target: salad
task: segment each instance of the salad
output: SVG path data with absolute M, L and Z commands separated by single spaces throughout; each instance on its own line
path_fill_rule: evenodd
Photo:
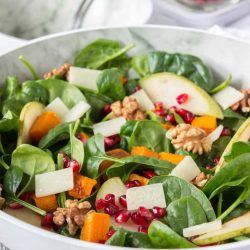
M 82 49 L 76 56 L 71 64 L 67 63 L 39 77 L 31 63 L 23 56 L 18 57 L 30 71 L 32 77 L 21 84 L 16 76 L 8 76 L 1 90 L 0 151 L 0 206 L 3 210 L 18 214 L 27 209 L 39 215 L 41 227 L 59 234 L 85 241 L 109 245 L 142 248 L 190 248 L 221 244 L 249 239 L 250 235 L 250 134 L 250 91 L 244 89 L 240 90 L 229 85 L 232 81 L 231 75 L 222 83 L 216 82 L 208 65 L 197 56 L 161 51 L 153 51 L 138 55 L 131 56 L 126 53 L 136 45 L 130 44 L 123 46 L 118 40 L 98 39 Z

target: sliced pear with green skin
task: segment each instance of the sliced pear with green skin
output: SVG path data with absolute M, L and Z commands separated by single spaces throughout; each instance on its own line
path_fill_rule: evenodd
M 150 99 L 154 102 L 162 102 L 165 108 L 170 108 L 168 107 L 174 106 L 185 109 L 191 112 L 196 115 L 207 115 L 214 116 L 220 119 L 223 119 L 223 114 L 218 104 L 213 100 L 211 96 L 202 89 L 188 79 L 182 76 L 179 76 L 173 73 L 163 72 L 165 73 L 157 73 L 149 76 L 141 80 L 140 85 L 148 95 Z M 178 104 L 176 98 L 184 93 L 189 95 L 188 101 L 182 104 Z
M 26 143 L 30 143 L 31 141 L 29 134 L 30 129 L 34 122 L 37 118 L 39 116 L 43 113 L 45 106 L 41 103 L 35 101 L 27 103 L 22 109 L 19 118 L 19 125 L 18 138 L 17 145 L 20 145 Z
M 222 225 L 222 228 L 218 230 L 211 232 L 205 234 L 194 239 L 193 242 L 194 243 L 198 245 L 205 245 L 210 244 L 229 239 L 242 235 L 250 233 L 250 212 L 247 213 L 237 218 L 231 220 Z
M 250 116 L 240 127 L 236 133 L 234 135 L 226 147 L 222 155 L 218 164 L 217 164 L 215 173 L 216 173 L 223 167 L 224 167 L 226 162 L 225 161 L 224 157 L 231 149 L 233 144 L 238 141 L 247 142 L 249 141 L 250 137 Z

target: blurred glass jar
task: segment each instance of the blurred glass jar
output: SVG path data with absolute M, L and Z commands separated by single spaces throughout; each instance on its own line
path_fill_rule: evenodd
M 209 12 L 209 11 L 213 11 L 230 5 L 233 4 L 235 4 L 243 0 L 176 0 L 179 2 L 193 9 L 201 10 Z

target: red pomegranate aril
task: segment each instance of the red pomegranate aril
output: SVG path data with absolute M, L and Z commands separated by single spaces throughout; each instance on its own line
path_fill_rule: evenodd
M 105 244 L 106 241 L 104 240 L 99 240 L 98 243 L 101 244 Z
M 69 166 L 70 159 L 69 156 L 65 155 L 63 157 L 64 168 L 68 168 Z
M 148 232 L 148 227 L 140 226 L 138 228 L 138 232 L 141 232 L 147 234 Z
M 220 161 L 220 157 L 219 156 L 215 156 L 213 159 L 214 166 L 215 164 L 216 166 L 219 162 Z
M 115 205 L 115 195 L 113 194 L 107 194 L 104 199 L 107 203 L 114 205 Z
M 163 109 L 159 109 L 161 110 L 155 110 L 154 112 L 159 116 L 164 117 L 165 115 L 165 110 Z
M 131 188 L 141 186 L 141 185 L 140 181 L 136 180 L 132 180 L 134 181 L 127 181 L 125 184 L 125 185 L 127 188 Z
M 166 117 L 166 121 L 170 122 L 171 124 L 175 124 L 176 123 L 175 116 L 172 114 L 167 114 Z
M 187 102 L 189 98 L 188 94 L 184 93 L 182 94 L 181 94 L 178 96 L 176 98 L 177 103 L 181 105 L 182 104 L 186 103 Z
M 115 205 L 111 204 L 107 204 L 107 205 L 104 209 L 105 212 L 111 216 L 114 215 L 119 212 L 119 207 Z
M 191 123 L 195 117 L 194 114 L 193 114 L 190 112 L 184 109 L 179 109 L 177 113 L 181 116 L 186 123 Z
M 112 111 L 111 106 L 110 104 L 106 104 L 103 109 L 103 114 L 106 115 L 110 113 Z
M 119 197 L 119 202 L 121 205 L 122 206 L 125 208 L 127 208 L 127 204 L 126 195 L 123 195 Z
M 170 114 L 171 113 L 179 111 L 177 110 L 179 109 L 175 106 L 171 106 L 169 109 Z
M 105 149 L 108 149 L 119 143 L 121 139 L 118 135 L 113 135 L 115 136 L 105 137 L 104 139 Z
M 79 165 L 78 161 L 75 160 L 71 160 L 68 165 L 68 167 L 73 169 L 73 172 L 77 172 L 75 173 L 79 172 L 80 168 L 80 163 Z
M 166 214 L 166 210 L 163 208 L 155 206 L 156 207 L 153 207 L 152 211 L 155 217 L 157 218 L 161 218 L 165 216 Z
M 12 202 L 14 203 L 10 203 L 9 206 L 8 204 L 9 208 L 14 209 L 20 209 L 24 207 L 20 204 L 16 202 Z
M 41 225 L 42 227 L 46 227 L 48 228 L 53 227 L 53 213 L 49 213 L 45 215 L 41 220 Z
M 210 165 L 207 165 L 206 168 L 208 170 L 212 170 L 214 168 Z
M 230 129 L 226 128 L 223 128 L 223 129 L 220 136 L 231 136 L 231 132 Z
M 138 212 L 134 212 L 131 216 L 132 221 L 137 225 L 141 226 L 148 227 L 149 223 L 149 222 L 145 220 L 145 218 L 141 216 Z
M 125 210 L 122 210 L 118 212 L 115 216 L 115 221 L 119 224 L 121 224 L 126 223 L 129 219 L 131 215 L 131 213 Z
M 154 102 L 155 110 L 162 110 L 163 108 L 163 103 L 161 102 L 156 102 L 155 104 Z
M 110 230 L 106 235 L 106 236 L 108 240 L 111 236 L 112 238 L 112 235 L 117 231 L 115 230 Z
M 151 169 L 146 169 L 142 171 L 143 176 L 150 179 L 156 176 L 155 172 Z
M 103 209 L 107 206 L 107 202 L 103 199 L 100 199 L 96 200 L 96 201 L 95 205 L 97 210 L 99 210 Z
M 154 214 L 148 209 L 144 207 L 139 207 L 137 211 L 139 215 L 140 215 L 148 221 L 152 221 L 154 218 Z

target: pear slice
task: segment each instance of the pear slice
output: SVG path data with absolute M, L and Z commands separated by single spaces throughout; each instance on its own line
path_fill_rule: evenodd
M 237 218 L 231 220 L 222 225 L 222 228 L 218 230 L 211 232 L 205 234 L 194 239 L 193 242 L 194 243 L 198 245 L 205 245 L 210 244 L 229 239 L 242 235 L 250 233 L 250 212 L 247 213 Z
M 217 164 L 215 173 L 216 173 L 225 165 L 225 161 L 224 157 L 231 149 L 233 144 L 238 141 L 247 142 L 249 141 L 250 137 L 250 116 L 240 127 L 236 133 L 234 135 L 226 147 L 222 155 L 218 164 Z
M 29 132 L 31 127 L 37 118 L 39 116 L 43 113 L 45 106 L 41 103 L 35 101 L 27 103 L 22 109 L 19 118 L 19 125 L 18 138 L 17 145 L 18 145 L 31 142 L 31 137 L 30 139 Z
M 202 89 L 188 79 L 182 76 L 179 76 L 173 73 L 164 72 L 162 73 L 156 73 L 141 80 L 140 85 L 148 95 L 150 99 L 154 102 L 162 102 L 165 108 L 170 108 L 168 107 L 174 106 L 185 109 L 191 112 L 196 115 L 207 115 L 214 116 L 220 119 L 223 119 L 223 114 L 219 106 L 213 99 L 213 98 Z M 188 100 L 182 104 L 178 104 L 176 98 L 183 93 L 188 94 Z

